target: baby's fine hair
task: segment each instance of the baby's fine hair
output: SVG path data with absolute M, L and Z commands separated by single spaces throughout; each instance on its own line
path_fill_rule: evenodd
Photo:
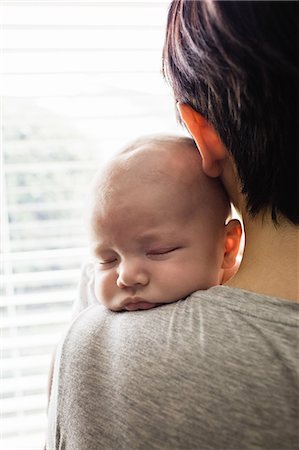
M 153 135 L 141 136 L 127 144 L 121 149 L 120 154 L 129 152 L 144 146 L 151 145 L 151 146 L 156 145 L 160 147 L 164 145 L 171 145 L 171 144 L 175 145 L 188 146 L 192 148 L 198 152 L 198 150 L 195 141 L 191 138 L 187 136 L 157 134 Z
M 218 205 L 224 208 L 226 217 L 227 219 L 231 218 L 232 210 L 230 201 L 227 193 L 220 179 L 218 178 L 211 178 L 205 175 L 201 166 L 201 158 L 200 153 L 196 144 L 192 138 L 187 136 L 155 134 L 155 135 L 142 136 L 124 146 L 118 155 L 124 155 L 131 152 L 137 151 L 143 148 L 147 149 L 156 147 L 160 149 L 166 147 L 170 149 L 175 146 L 177 148 L 179 147 L 182 152 L 187 149 L 191 150 L 196 156 L 194 162 L 198 170 L 198 174 L 197 181 L 194 186 L 196 191 L 200 190 L 202 195 L 202 189 L 208 189 L 214 192 L 214 196 L 217 196 Z M 190 174 L 190 179 L 194 176 L 194 172 L 192 169 L 193 175 Z M 194 169 L 195 165 L 191 168 Z

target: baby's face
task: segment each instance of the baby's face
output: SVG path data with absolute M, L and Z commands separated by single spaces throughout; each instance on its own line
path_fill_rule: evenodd
M 94 209 L 92 216 L 92 250 L 95 260 L 95 293 L 98 300 L 113 311 L 149 309 L 162 304 L 178 300 L 199 289 L 204 289 L 220 283 L 222 275 L 221 265 L 223 260 L 224 244 L 224 223 L 220 226 L 212 221 L 206 213 L 206 208 L 194 214 L 187 205 L 188 199 L 175 184 L 154 184 L 129 190 L 127 185 L 110 196 L 105 205 Z

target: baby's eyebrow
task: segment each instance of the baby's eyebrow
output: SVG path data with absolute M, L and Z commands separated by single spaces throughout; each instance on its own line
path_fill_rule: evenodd
M 95 243 L 91 245 L 91 253 L 95 256 L 99 256 L 103 254 L 105 252 L 109 252 L 109 248 L 103 246 L 103 245 Z
M 164 240 L 170 239 L 170 235 L 166 235 L 160 232 L 153 232 L 151 233 L 147 233 L 138 237 L 137 238 L 138 243 L 142 245 L 147 245 L 158 244 L 164 242 L 166 241 Z

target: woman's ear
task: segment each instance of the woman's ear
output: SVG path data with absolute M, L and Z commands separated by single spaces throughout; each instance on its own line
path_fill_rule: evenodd
M 225 244 L 223 260 L 222 265 L 222 269 L 231 269 L 235 267 L 237 261 L 237 257 L 239 252 L 242 233 L 242 227 L 240 221 L 236 219 L 232 219 L 225 226 Z
M 203 172 L 210 177 L 218 177 L 222 172 L 222 161 L 227 157 L 228 153 L 226 148 L 212 125 L 199 113 L 194 110 L 191 106 L 182 103 L 178 103 L 177 106 L 182 119 L 197 145 L 202 157 Z

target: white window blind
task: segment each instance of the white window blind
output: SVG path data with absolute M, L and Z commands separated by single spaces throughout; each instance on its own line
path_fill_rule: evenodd
M 181 132 L 175 120 L 174 106 L 171 94 L 161 75 L 161 56 L 168 1 L 103 2 L 35 1 L 2 1 L 0 6 L 1 20 L 2 175 L 1 232 L 1 289 L 0 293 L 1 323 L 1 449 L 6 450 L 42 449 L 45 435 L 47 374 L 52 353 L 70 317 L 71 307 L 75 298 L 80 266 L 87 252 L 87 238 L 82 219 L 87 186 L 97 166 L 128 141 L 141 135 L 158 132 Z

